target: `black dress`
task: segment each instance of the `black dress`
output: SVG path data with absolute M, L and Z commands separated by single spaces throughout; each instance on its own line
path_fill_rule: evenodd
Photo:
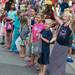
M 41 64 L 45 65 L 49 64 L 49 60 L 50 48 L 50 44 L 45 42 L 42 40 L 42 49 L 40 57 L 38 60 L 38 63 Z M 42 38 L 43 37 L 50 41 L 52 37 L 52 33 L 50 29 L 46 29 L 48 30 L 43 30 L 42 34 Z

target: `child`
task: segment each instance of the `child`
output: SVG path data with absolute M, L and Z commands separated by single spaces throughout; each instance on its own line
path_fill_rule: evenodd
M 17 13 L 17 11 L 15 9 L 15 4 L 13 2 L 10 7 L 10 9 L 8 13 L 7 12 L 7 17 L 8 17 L 14 21 L 14 18 Z
M 26 55 L 26 43 L 27 45 L 26 38 L 28 37 L 29 29 L 28 22 L 27 18 L 23 17 L 21 17 L 21 26 L 22 24 L 20 35 L 21 40 L 20 43 L 21 50 L 20 51 L 20 57 L 24 58 Z
M 50 29 L 48 24 L 45 24 L 45 28 L 42 33 L 41 37 L 42 43 L 42 49 L 40 57 L 38 60 L 38 62 L 40 65 L 40 71 L 39 75 L 45 75 L 46 70 L 48 63 L 49 65 L 49 61 L 50 47 L 50 41 L 52 38 L 52 33 Z
M 40 50 L 41 48 L 41 43 L 39 35 L 40 33 L 44 28 L 44 24 L 42 23 L 42 19 L 40 15 L 37 15 L 35 19 L 36 19 L 36 25 L 35 23 L 32 27 L 32 33 L 31 38 L 32 48 L 31 61 L 29 65 L 31 65 L 29 66 L 33 65 L 37 63 L 37 59 L 40 51 L 42 50 Z
M 7 34 L 6 32 L 7 40 L 7 48 L 10 48 L 11 44 L 12 38 L 13 27 L 15 19 L 14 20 L 16 13 L 15 9 L 14 11 L 15 7 L 14 3 L 12 3 L 10 9 L 8 13 L 7 11 L 7 18 L 6 27 L 7 31 L 6 29 Z M 9 21 L 9 25 L 8 23 Z

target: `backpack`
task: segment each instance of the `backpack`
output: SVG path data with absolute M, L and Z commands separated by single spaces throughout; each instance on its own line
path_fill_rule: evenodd
M 69 45 L 70 43 L 70 38 L 69 37 L 71 36 L 71 32 L 72 32 L 70 28 L 68 27 L 70 26 L 66 26 L 62 25 L 59 30 L 56 41 L 61 45 Z

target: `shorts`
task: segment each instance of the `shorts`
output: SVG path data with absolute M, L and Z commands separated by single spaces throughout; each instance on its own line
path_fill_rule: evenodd
M 31 53 L 37 56 L 41 53 L 41 41 L 39 41 L 35 43 L 32 43 L 32 46 Z
M 6 32 L 11 33 L 13 31 L 11 30 L 6 30 Z

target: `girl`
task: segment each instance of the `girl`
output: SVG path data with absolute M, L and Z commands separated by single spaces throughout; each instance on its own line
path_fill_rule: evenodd
M 40 71 L 39 75 L 45 75 L 45 74 L 47 67 L 48 63 L 49 65 L 49 61 L 50 47 L 50 41 L 52 38 L 52 33 L 50 29 L 48 24 L 45 24 L 45 28 L 42 33 L 41 37 L 42 43 L 42 49 L 40 57 L 38 61 L 38 62 L 40 65 Z
M 20 43 L 21 50 L 20 51 L 20 57 L 24 58 L 26 55 L 26 44 L 28 44 L 26 40 L 27 36 L 28 38 L 29 29 L 28 22 L 27 18 L 23 17 L 21 17 L 21 26 L 22 24 L 20 35 L 21 40 Z
M 15 19 L 14 24 L 14 28 L 13 33 L 11 46 L 10 51 L 17 52 L 18 52 L 16 46 L 15 42 L 19 35 L 20 35 L 19 31 L 20 27 L 20 19 L 19 18 L 20 12 L 16 12 L 18 13 L 14 16 L 14 21 Z
M 37 63 L 37 61 L 40 49 L 41 49 L 41 44 L 39 36 L 40 32 L 44 29 L 44 24 L 42 23 L 42 19 L 40 15 L 37 15 L 35 19 L 36 19 L 36 25 L 35 23 L 32 27 L 32 31 L 31 40 L 32 45 L 31 52 L 32 50 L 31 55 L 31 59 L 30 64 L 27 65 L 32 66 Z
M 10 48 L 12 37 L 13 25 L 14 20 L 15 22 L 14 18 L 16 14 L 16 11 L 14 11 L 15 6 L 14 8 L 14 3 L 12 3 L 10 8 L 11 8 L 7 14 L 6 23 L 6 31 L 7 43 L 7 48 Z M 8 24 L 8 22 L 9 22 L 9 23 Z M 11 26 L 10 27 L 10 25 L 11 25 Z
M 17 12 L 16 12 L 15 8 L 15 4 L 13 2 L 10 7 L 10 9 L 8 13 L 7 12 L 7 17 L 8 17 L 14 21 L 14 18 Z
M 72 26 L 74 21 L 73 20 L 72 14 L 68 11 L 65 11 L 63 15 L 63 19 L 62 20 L 56 16 L 55 17 L 55 18 L 60 25 L 61 25 L 59 30 L 58 33 L 56 40 L 56 42 L 52 51 L 52 53 L 50 59 L 50 63 L 48 67 L 49 73 L 49 74 L 54 75 L 65 75 L 65 67 L 67 56 L 67 52 L 69 51 L 67 51 L 69 47 L 67 46 L 71 45 L 71 41 L 69 37 L 70 37 L 72 33 L 72 29 L 71 26 Z

